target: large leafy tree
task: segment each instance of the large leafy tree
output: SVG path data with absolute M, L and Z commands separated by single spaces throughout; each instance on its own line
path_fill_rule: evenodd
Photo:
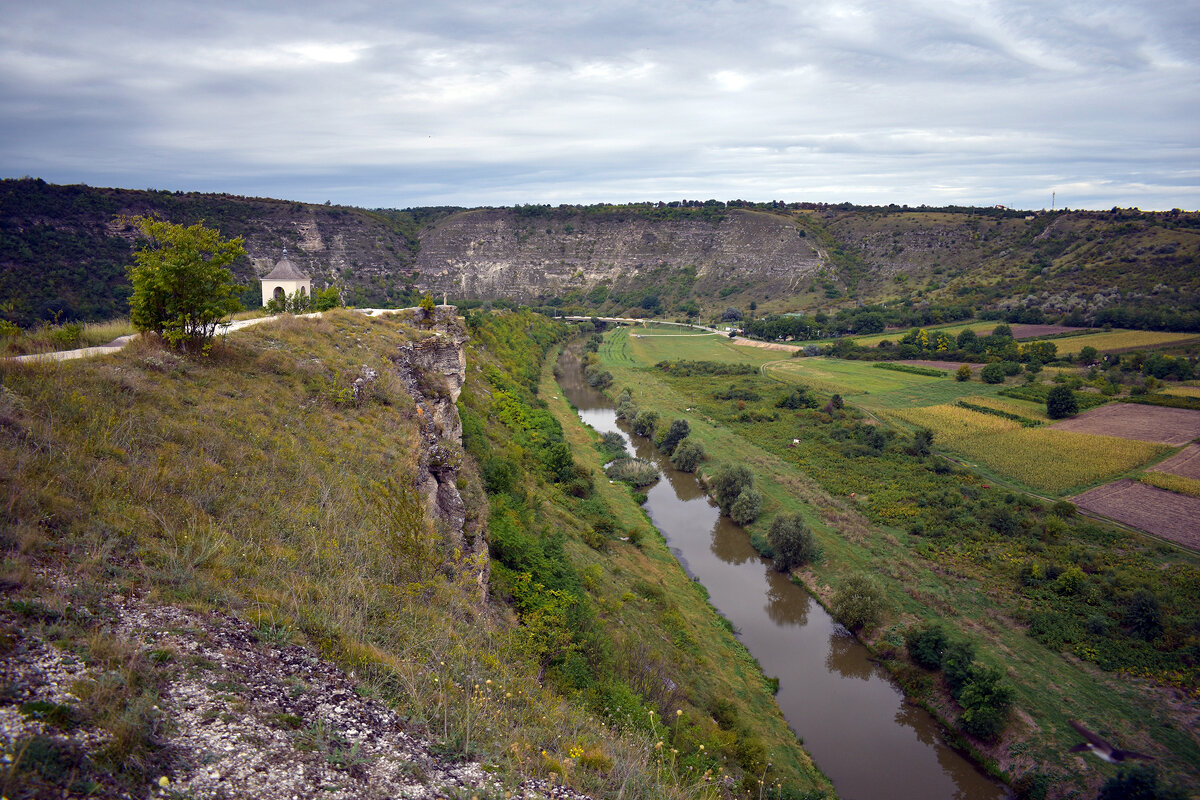
M 224 240 L 218 232 L 199 223 L 186 227 L 146 216 L 138 216 L 129 220 L 147 240 L 134 253 L 135 263 L 128 268 L 133 290 L 130 300 L 131 321 L 138 330 L 157 333 L 173 347 L 203 346 L 212 338 L 218 325 L 231 314 L 242 309 L 238 297 L 240 290 L 227 266 L 245 254 L 242 238 Z

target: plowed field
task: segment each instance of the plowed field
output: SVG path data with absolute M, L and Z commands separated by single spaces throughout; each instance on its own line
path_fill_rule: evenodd
M 1123 403 L 1111 403 L 1054 424 L 1052 428 L 1062 430 L 1168 444 L 1172 446 L 1182 446 L 1200 436 L 1200 411 Z
M 1125 479 L 1101 486 L 1071 498 L 1071 502 L 1082 508 L 1111 518 L 1190 548 L 1200 550 L 1200 498 L 1184 496 Z
M 1192 444 L 1175 455 L 1154 467 L 1156 471 L 1164 472 L 1198 480 L 1200 480 L 1200 445 Z

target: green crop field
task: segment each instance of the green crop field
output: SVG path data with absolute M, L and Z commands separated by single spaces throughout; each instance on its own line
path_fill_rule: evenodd
M 736 345 L 727 337 L 718 335 L 706 336 L 645 336 L 637 338 L 642 328 L 629 328 L 614 339 L 614 345 L 628 349 L 631 363 L 653 364 L 663 360 L 706 360 L 757 365 L 777 360 L 783 355 L 779 352 L 756 347 Z
M 764 367 L 764 371 L 772 377 L 788 382 L 800 382 L 822 391 L 842 394 L 847 401 L 867 409 L 876 410 L 936 405 L 975 395 L 991 395 L 1005 384 L 983 384 L 976 380 L 960 382 L 950 377 L 938 378 L 873 368 L 873 362 L 846 361 L 826 358 L 811 358 L 773 362 Z

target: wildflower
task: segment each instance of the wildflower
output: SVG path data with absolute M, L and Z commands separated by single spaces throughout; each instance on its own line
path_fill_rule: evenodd
M 166 776 L 161 776 L 158 780 L 158 785 L 163 788 L 167 788 L 170 784 L 170 779 Z
M 681 716 L 682 714 L 683 713 L 681 709 L 677 709 L 676 714 L 677 717 Z

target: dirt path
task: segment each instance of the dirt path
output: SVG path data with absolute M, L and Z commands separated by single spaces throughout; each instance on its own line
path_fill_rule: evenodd
M 105 345 L 70 350 L 31 354 L 11 357 L 7 360 L 20 363 L 27 362 L 61 361 L 92 357 L 118 352 L 141 334 L 131 334 L 120 337 Z M 221 336 L 248 327 L 275 320 L 279 316 L 269 316 L 229 322 L 218 327 L 216 335 Z M 384 314 L 397 313 L 403 309 L 369 309 L 354 309 L 368 316 L 379 316 Z M 323 312 L 313 312 L 307 314 L 295 315 L 299 318 L 320 318 Z

